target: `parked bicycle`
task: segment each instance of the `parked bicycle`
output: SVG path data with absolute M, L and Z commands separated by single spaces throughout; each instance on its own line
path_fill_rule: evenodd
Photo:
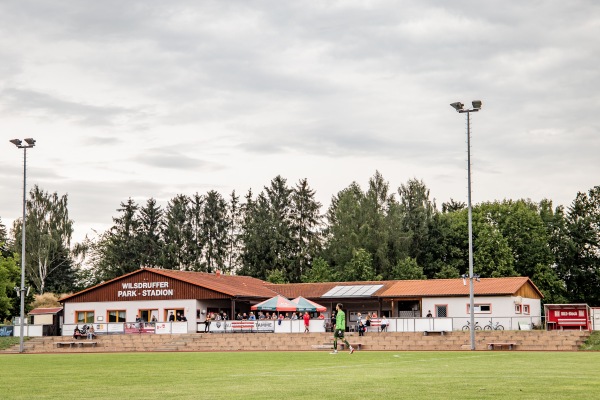
M 465 331 L 470 330 L 471 328 L 471 326 L 470 321 L 467 321 L 467 324 L 462 327 L 462 330 Z M 478 322 L 476 320 L 474 329 L 477 330 L 482 330 L 482 329 Z
M 504 327 L 498 322 L 495 323 L 495 325 L 491 319 L 490 322 L 490 323 L 484 327 L 484 330 L 504 330 Z

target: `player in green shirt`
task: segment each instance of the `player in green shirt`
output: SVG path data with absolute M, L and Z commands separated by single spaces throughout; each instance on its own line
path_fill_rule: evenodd
M 343 342 L 350 350 L 349 354 L 352 354 L 354 351 L 354 349 L 344 337 L 345 330 L 346 326 L 345 314 L 343 310 L 343 306 L 340 302 L 336 306 L 336 325 L 334 331 L 334 351 L 329 354 L 337 354 L 337 341 L 339 337 Z

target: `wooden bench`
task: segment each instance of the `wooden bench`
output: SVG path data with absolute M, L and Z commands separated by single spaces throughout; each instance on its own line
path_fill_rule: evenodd
M 427 330 L 423 332 L 424 336 L 428 336 L 430 334 L 441 334 L 439 335 L 444 336 L 446 332 L 445 330 Z
M 357 350 L 361 350 L 362 344 L 363 343 L 349 343 L 353 348 Z M 338 342 L 339 347 L 340 345 L 341 350 L 344 350 L 345 344 L 342 342 Z M 331 346 L 333 347 L 333 343 Z
M 510 350 L 513 350 L 513 347 L 517 345 L 516 342 L 496 342 L 492 343 L 487 343 L 488 347 L 489 350 L 493 350 L 497 348 L 500 349 L 502 349 L 502 347 L 507 347 L 509 351 Z
M 62 346 L 67 346 L 72 347 L 74 345 L 78 343 L 79 342 L 56 342 L 55 344 L 57 348 L 64 347 Z
M 86 345 L 89 345 L 93 347 L 96 347 L 97 343 L 96 341 L 70 341 L 68 342 L 56 342 L 55 344 L 57 348 L 59 348 L 65 346 L 73 347 L 73 345 L 75 345 L 79 347 L 82 347 Z
M 327 343 L 329 344 L 320 344 L 312 345 L 311 347 L 314 349 L 333 349 L 333 344 L 331 343 Z
M 254 321 L 231 321 L 231 328 L 232 332 L 253 332 L 254 326 Z

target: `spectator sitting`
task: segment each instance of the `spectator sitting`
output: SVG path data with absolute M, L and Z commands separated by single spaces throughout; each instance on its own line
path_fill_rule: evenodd
M 73 338 L 77 339 L 78 336 L 81 336 L 81 332 L 77 324 L 76 327 L 74 329 Z
M 386 317 L 384 315 L 381 320 L 381 324 L 380 326 L 381 332 L 387 331 L 387 326 L 388 328 L 389 323 Z
M 248 319 L 249 320 L 256 320 L 256 318 L 253 312 L 250 312 Z
M 87 333 L 87 339 L 91 340 L 95 338 L 95 331 L 93 325 L 91 325 L 88 330 Z

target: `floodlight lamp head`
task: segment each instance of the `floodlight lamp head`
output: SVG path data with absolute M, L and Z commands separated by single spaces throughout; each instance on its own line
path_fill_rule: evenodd
M 464 105 L 463 103 L 459 102 L 449 104 L 457 111 L 461 111 L 463 109 Z
M 481 109 L 482 105 L 482 101 L 480 100 L 473 100 L 472 103 L 473 108 L 478 110 Z
M 9 141 L 14 144 L 14 145 L 18 147 L 21 146 L 22 142 L 21 140 L 17 139 L 13 139 Z
M 25 138 L 24 140 L 31 146 L 33 147 L 35 144 L 36 140 L 32 138 Z

